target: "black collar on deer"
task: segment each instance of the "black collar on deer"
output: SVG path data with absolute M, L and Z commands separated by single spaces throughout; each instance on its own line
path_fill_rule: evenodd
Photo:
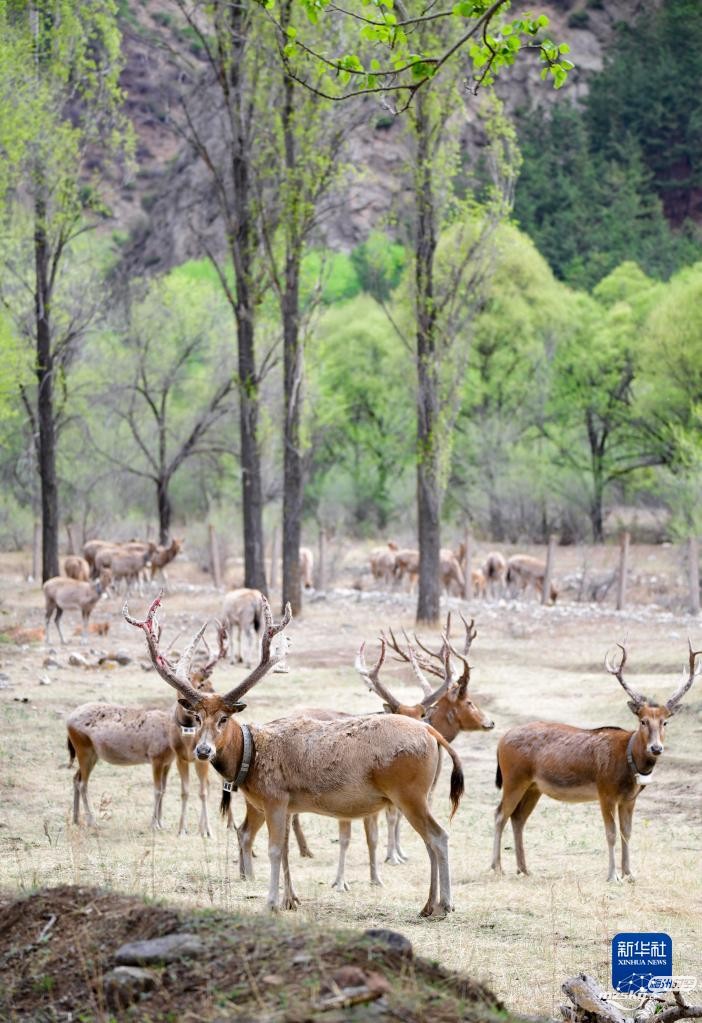
M 249 726 L 245 723 L 240 723 L 240 727 L 242 732 L 243 745 L 242 758 L 237 774 L 233 781 L 225 781 L 223 784 L 223 792 L 229 792 L 236 791 L 239 786 L 243 784 L 248 776 L 252 762 L 255 749 L 253 737 Z
M 240 709 L 237 705 L 241 697 L 259 681 L 282 659 L 284 655 L 271 658 L 270 653 L 272 640 L 285 629 L 292 617 L 290 602 L 286 604 L 284 613 L 281 621 L 274 625 L 270 606 L 266 598 L 262 595 L 261 599 L 264 627 L 261 648 L 260 662 L 242 682 L 221 697 L 224 704 L 233 710 Z
M 695 678 L 702 670 L 702 665 L 696 669 L 696 659 L 702 652 L 702 651 L 694 651 L 690 640 L 688 638 L 689 657 L 688 672 L 687 679 L 683 674 L 683 679 L 679 687 L 666 703 L 666 707 L 671 714 L 675 713 L 682 698 L 691 686 Z
M 188 677 L 195 651 L 208 623 L 203 625 L 188 645 L 175 666 L 157 649 L 161 633 L 161 626 L 155 618 L 156 612 L 161 604 L 163 593 L 162 589 L 152 603 L 145 619 L 141 622 L 129 615 L 127 601 L 123 607 L 123 616 L 128 623 L 142 630 L 145 634 L 151 660 L 159 675 L 170 685 L 181 693 L 191 706 L 196 707 L 203 701 L 204 694 L 195 689 L 191 684 Z
M 635 730 L 631 735 L 627 745 L 626 753 L 627 761 L 629 767 L 636 783 L 640 785 L 645 785 L 650 782 L 653 771 L 653 767 L 647 772 L 639 771 L 634 760 L 633 753 L 633 746 L 637 733 Z

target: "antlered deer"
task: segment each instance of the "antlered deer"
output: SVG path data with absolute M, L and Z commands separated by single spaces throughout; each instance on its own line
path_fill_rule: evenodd
M 223 597 L 222 616 L 231 638 L 236 627 L 238 634 L 236 659 L 249 667 L 253 660 L 253 654 L 257 654 L 261 628 L 263 620 L 262 613 L 262 594 L 258 589 L 240 588 L 229 592 Z M 230 650 L 230 663 L 235 663 L 234 645 L 231 641 Z
M 514 591 L 518 589 L 524 594 L 532 586 L 539 596 L 542 595 L 546 568 L 546 563 L 529 555 L 515 555 L 508 559 L 505 580 L 508 587 Z M 551 602 L 555 604 L 558 596 L 558 589 L 555 583 L 551 583 L 549 596 Z
M 497 788 L 503 787 L 503 796 L 496 813 L 492 868 L 501 873 L 501 836 L 507 820 L 512 820 L 518 873 L 527 874 L 523 843 L 523 828 L 542 794 L 567 802 L 599 801 L 609 850 L 608 882 L 618 880 L 615 862 L 616 827 L 615 812 L 619 816 L 622 850 L 622 875 L 631 875 L 629 850 L 635 801 L 645 785 L 650 782 L 653 769 L 664 748 L 663 739 L 666 721 L 678 708 L 681 700 L 699 673 L 694 664 L 701 651 L 693 651 L 690 644 L 688 675 L 664 706 L 660 706 L 632 688 L 622 677 L 627 651 L 621 646 L 622 655 L 618 665 L 606 657 L 605 666 L 618 680 L 629 697 L 628 706 L 638 720 L 637 730 L 629 731 L 615 727 L 585 729 L 563 724 L 538 721 L 515 727 L 504 735 L 498 745 Z
M 336 723 L 296 717 L 254 726 L 240 725 L 232 716 L 245 708 L 240 700 L 277 662 L 271 654 L 272 641 L 291 620 L 289 604 L 281 622 L 274 626 L 266 597 L 262 599 L 264 626 L 259 664 L 236 686 L 224 695 L 200 693 L 158 649 L 158 633 L 154 629 L 154 616 L 161 600 L 156 598 L 143 622 L 130 617 L 125 606 L 125 620 L 144 631 L 152 663 L 165 681 L 181 693 L 181 704 L 197 721 L 196 757 L 210 762 L 225 779 L 229 790 L 238 786 L 247 800 L 247 816 L 239 831 L 240 849 L 247 875 L 252 871 L 251 848 L 255 835 L 265 821 L 269 837 L 270 883 L 267 904 L 278 909 L 280 870 L 282 864 L 285 884 L 284 905 L 292 909 L 298 900 L 292 886 L 287 861 L 288 814 L 308 811 L 342 819 L 364 817 L 389 805 L 398 805 L 424 840 L 431 864 L 430 894 L 421 915 L 444 916 L 452 907 L 447 835 L 432 816 L 427 799 L 438 767 L 439 747 L 445 747 L 454 762 L 450 790 L 453 817 L 463 792 L 463 776 L 459 758 L 446 741 L 431 727 L 397 715 L 370 715 Z M 224 790 L 223 807 L 228 806 L 230 791 Z
M 111 574 L 109 569 L 103 569 L 98 579 L 88 582 L 82 582 L 66 577 L 58 576 L 48 580 L 42 585 L 45 599 L 45 642 L 49 643 L 49 625 L 53 615 L 61 643 L 65 645 L 65 640 L 61 631 L 60 622 L 64 610 L 80 610 L 82 615 L 82 624 L 81 643 L 86 641 L 90 614 L 102 595 L 110 585 Z
M 194 762 L 200 785 L 201 809 L 199 823 L 200 834 L 209 837 L 211 833 L 207 809 L 208 763 L 195 760 L 194 751 L 196 740 L 194 722 L 186 710 L 177 703 L 173 710 L 149 709 L 102 703 L 86 703 L 76 708 L 66 719 L 70 768 L 78 758 L 78 769 L 74 777 L 73 823 L 78 824 L 81 799 L 89 826 L 95 826 L 95 818 L 88 798 L 88 780 L 99 759 L 113 765 L 132 766 L 150 763 L 152 768 L 154 791 L 154 804 L 151 827 L 161 830 L 163 801 L 168 774 L 175 758 L 181 781 L 181 814 L 178 834 L 186 833 L 186 815 L 189 793 L 189 764 Z M 226 653 L 226 632 L 219 627 L 219 652 L 191 675 L 197 678 L 192 684 L 201 692 L 214 692 L 209 680 L 214 667 Z M 195 651 L 204 633 L 204 627 L 183 653 L 176 670 L 187 673 L 191 668 Z
M 64 576 L 79 581 L 86 582 L 90 582 L 90 567 L 85 559 L 79 556 L 69 555 L 64 559 Z

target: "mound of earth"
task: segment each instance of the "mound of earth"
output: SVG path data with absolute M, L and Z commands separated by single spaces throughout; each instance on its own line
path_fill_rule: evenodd
M 0 1019 L 42 1021 L 216 1021 L 233 1020 L 290 1023 L 360 1020 L 447 1023 L 460 1020 L 491 1023 L 511 1018 L 487 987 L 414 956 L 409 941 L 392 931 L 340 932 L 302 927 L 293 920 L 263 914 L 255 918 L 210 911 L 185 911 L 100 889 L 66 886 L 42 890 L 25 897 L 0 899 Z

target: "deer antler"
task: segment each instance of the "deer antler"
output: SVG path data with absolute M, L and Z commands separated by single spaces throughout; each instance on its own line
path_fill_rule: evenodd
M 460 611 L 459 614 L 465 629 L 466 634 L 464 641 L 464 648 L 463 652 L 464 656 L 468 655 L 473 641 L 477 635 L 477 628 L 475 628 L 475 622 L 472 617 L 469 623 Z M 446 631 L 448 637 L 448 628 Z M 460 657 L 460 655 L 456 654 L 455 655 Z
M 672 714 L 676 711 L 680 702 L 685 694 L 690 688 L 696 676 L 702 672 L 702 665 L 696 669 L 696 659 L 702 652 L 702 651 L 694 651 L 690 640 L 688 638 L 689 656 L 689 665 L 687 678 L 683 675 L 683 679 L 679 687 L 666 703 L 667 708 Z
M 446 638 L 446 645 L 451 654 L 463 663 L 463 669 L 459 677 L 452 675 L 452 681 L 457 685 L 457 694 L 460 698 L 464 698 L 470 681 L 470 666 L 466 656 L 455 649 Z M 470 629 L 464 619 L 467 631 L 466 645 L 469 650 L 470 644 L 477 634 L 477 630 L 472 629 L 472 636 L 470 633 L 473 623 L 472 619 Z
M 444 641 L 441 654 L 443 666 L 443 680 L 440 686 L 428 695 L 421 701 L 421 705 L 427 710 L 441 699 L 449 689 L 453 682 L 452 670 L 451 668 L 449 647 L 444 635 Z
M 218 620 L 214 620 L 217 628 L 218 642 L 218 651 L 214 657 L 210 657 L 210 648 L 203 634 L 203 642 L 206 648 L 208 659 L 202 669 L 203 678 L 207 679 L 211 675 L 214 668 L 218 662 L 226 657 L 228 646 L 228 635 L 225 625 Z
M 432 691 L 431 686 L 422 672 L 427 672 L 443 678 L 443 671 L 438 667 L 425 660 L 418 657 L 414 651 L 417 664 L 420 665 L 420 674 L 415 673 L 418 681 L 426 696 Z M 381 632 L 380 639 L 399 656 L 394 659 L 403 661 L 407 663 L 411 663 L 409 654 L 403 650 L 394 634 L 392 629 L 388 628 L 389 637 L 383 632 Z M 411 647 L 411 642 L 404 628 L 403 633 L 408 649 Z
M 182 695 L 194 707 L 202 702 L 203 694 L 199 692 L 191 685 L 188 675 L 196 647 L 202 637 L 206 625 L 203 625 L 186 649 L 175 667 L 158 649 L 161 632 L 160 624 L 155 619 L 156 612 L 161 604 L 163 589 L 152 603 L 145 619 L 141 622 L 129 615 L 127 601 L 123 607 L 123 616 L 128 623 L 144 631 L 151 660 L 159 675 Z
M 270 607 L 266 598 L 262 595 L 261 599 L 264 622 L 264 628 L 261 646 L 260 662 L 241 683 L 222 696 L 223 703 L 231 707 L 236 705 L 242 696 L 266 675 L 269 670 L 282 659 L 281 656 L 271 657 L 271 644 L 276 635 L 282 632 L 291 620 L 292 616 L 290 603 L 286 604 L 283 617 L 278 624 L 274 624 Z
M 368 669 L 364 658 L 365 642 L 361 646 L 355 660 L 354 666 L 365 681 L 369 688 L 384 700 L 390 708 L 392 713 L 396 713 L 401 704 L 385 685 L 379 681 L 379 672 L 385 659 L 386 645 L 385 640 L 381 639 L 380 653 L 378 659 L 372 669 Z
M 627 694 L 637 707 L 646 703 L 646 697 L 641 693 L 635 690 L 624 681 L 622 672 L 627 659 L 627 653 L 623 644 L 617 644 L 622 653 L 622 658 L 617 666 L 608 653 L 605 657 L 604 664 L 607 671 L 615 676 Z

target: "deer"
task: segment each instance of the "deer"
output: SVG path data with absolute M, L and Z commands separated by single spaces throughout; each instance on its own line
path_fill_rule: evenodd
M 481 568 L 485 581 L 485 593 L 493 599 L 502 595 L 505 585 L 507 569 L 507 562 L 503 555 L 497 551 L 490 551 L 486 556 Z
M 263 595 L 259 590 L 250 588 L 240 588 L 228 592 L 223 599 L 222 616 L 231 637 L 235 626 L 237 630 L 237 653 L 235 657 L 233 641 L 230 647 L 230 658 L 232 665 L 237 660 L 247 666 L 251 666 L 253 653 L 257 651 L 262 625 L 262 601 Z
M 398 545 L 392 541 L 388 541 L 385 547 L 377 547 L 372 550 L 369 557 L 371 573 L 374 579 L 378 582 L 386 586 L 390 586 L 393 582 L 395 577 L 396 555 L 398 549 Z
M 464 574 L 458 557 L 450 548 L 440 548 L 440 568 L 442 584 L 448 594 L 450 594 L 453 586 L 456 594 L 462 596 L 464 588 Z
M 70 578 L 77 581 L 86 582 L 90 582 L 90 567 L 87 561 L 80 556 L 70 555 L 64 559 L 64 577 Z
M 137 583 L 141 590 L 141 575 L 150 558 L 148 547 L 137 550 L 131 550 L 119 545 L 114 545 L 109 547 L 102 547 L 95 553 L 94 564 L 97 571 L 107 567 L 111 570 L 114 584 L 124 580 L 127 594 L 130 590 L 133 583 Z
M 199 784 L 200 805 L 199 832 L 202 837 L 211 837 L 207 803 L 209 766 L 194 757 L 195 729 L 192 717 L 177 702 L 172 710 L 133 707 L 95 702 L 80 705 L 66 718 L 69 767 L 78 759 L 78 768 L 74 777 L 73 824 L 80 824 L 80 804 L 82 800 L 88 827 L 96 827 L 96 820 L 88 797 L 88 780 L 99 759 L 118 766 L 132 766 L 151 763 L 154 791 L 154 802 L 151 826 L 154 830 L 161 830 L 164 793 L 170 769 L 175 759 L 181 781 L 181 812 L 178 832 L 179 836 L 187 833 L 186 822 L 189 793 L 189 765 L 194 762 Z M 206 644 L 208 658 L 202 666 L 192 672 L 194 685 L 198 691 L 213 692 L 210 677 L 215 666 L 226 654 L 226 629 L 218 625 L 219 649 L 213 658 Z M 178 665 L 181 672 L 191 668 L 196 649 L 201 639 L 205 642 L 203 628 L 181 655 Z M 229 826 L 233 827 L 233 817 L 229 814 Z
M 160 574 L 166 584 L 168 580 L 167 574 L 165 568 L 169 563 L 173 561 L 183 548 L 185 542 L 184 538 L 174 538 L 168 546 L 158 546 L 153 552 L 150 557 L 151 569 L 151 579 L 154 580 L 157 574 Z
M 311 590 L 313 587 L 313 578 L 314 558 L 313 553 L 310 548 L 304 547 L 299 547 L 299 565 L 301 584 L 305 590 Z
M 83 547 L 83 557 L 88 562 L 92 577 L 97 577 L 98 573 L 95 568 L 95 556 L 100 549 L 105 548 L 110 548 L 116 545 L 112 542 L 99 539 L 95 539 L 86 542 Z
M 395 555 L 394 576 L 397 581 L 401 581 L 407 576 L 409 592 L 412 592 L 419 575 L 419 550 L 403 548 L 396 551 Z
M 399 715 L 368 715 L 340 721 L 321 721 L 305 717 L 283 718 L 264 725 L 239 724 L 234 716 L 246 708 L 241 698 L 275 666 L 278 658 L 272 655 L 272 641 L 286 628 L 292 617 L 289 603 L 280 621 L 274 624 L 267 599 L 262 597 L 263 627 L 259 662 L 240 683 L 222 695 L 196 691 L 184 669 L 172 664 L 158 648 L 160 630 L 153 620 L 162 598 L 158 595 L 141 621 L 130 616 L 126 604 L 122 612 L 126 621 L 144 632 L 150 658 L 159 675 L 180 694 L 179 702 L 196 722 L 196 758 L 211 763 L 224 780 L 221 810 L 228 810 L 232 790 L 239 789 L 246 800 L 246 817 L 239 831 L 240 854 L 247 877 L 253 875 L 252 842 L 263 824 L 267 824 L 270 876 L 267 903 L 271 910 L 280 909 L 280 873 L 283 869 L 283 907 L 293 909 L 298 902 L 290 875 L 287 852 L 290 814 L 310 811 L 343 820 L 368 816 L 391 804 L 401 809 L 425 843 L 431 866 L 429 895 L 420 915 L 427 917 L 444 917 L 453 909 L 448 852 L 448 835 L 431 814 L 428 798 L 438 766 L 440 748 L 446 749 L 453 761 L 450 788 L 451 818 L 457 810 L 464 790 L 463 771 L 457 754 L 435 729 Z
M 527 874 L 522 834 L 526 822 L 543 794 L 560 801 L 571 802 L 599 801 L 605 829 L 609 856 L 608 882 L 620 881 L 615 862 L 617 830 L 615 817 L 618 813 L 621 836 L 621 876 L 631 878 L 630 853 L 633 815 L 637 797 L 652 780 L 653 769 L 664 750 L 664 737 L 667 720 L 679 709 L 680 702 L 700 671 L 695 662 L 702 651 L 694 651 L 689 643 L 688 674 L 662 707 L 634 689 L 622 676 L 627 657 L 626 648 L 618 643 L 621 654 L 618 664 L 607 654 L 605 669 L 616 678 L 629 698 L 627 705 L 637 719 L 637 728 L 632 731 L 612 726 L 586 729 L 565 724 L 539 721 L 517 726 L 509 730 L 498 742 L 496 786 L 504 791 L 496 812 L 492 869 L 501 874 L 501 836 L 507 820 L 512 820 L 518 874 Z
M 505 581 L 507 586 L 513 590 L 520 589 L 523 594 L 532 586 L 539 596 L 543 591 L 546 567 L 545 562 L 529 555 L 513 555 L 507 562 Z M 555 604 L 559 593 L 556 583 L 551 582 L 549 596 L 551 603 Z
M 107 590 L 111 581 L 111 573 L 109 569 L 103 569 L 100 573 L 99 578 L 90 582 L 77 581 L 71 578 L 59 576 L 47 580 L 43 585 L 45 604 L 45 642 L 49 644 L 49 625 L 53 616 L 62 645 L 66 642 L 61 629 L 60 622 L 64 610 L 80 610 L 82 615 L 81 643 L 85 643 L 87 639 L 90 614 L 101 597 Z

